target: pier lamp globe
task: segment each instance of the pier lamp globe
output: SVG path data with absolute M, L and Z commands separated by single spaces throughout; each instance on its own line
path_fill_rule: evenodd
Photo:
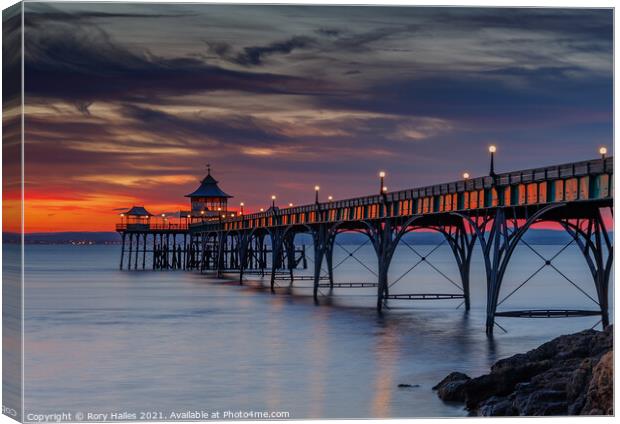
M 382 193 L 387 193 L 388 189 L 388 188 L 387 186 L 383 186 L 382 189 Z
M 243 215 L 244 211 L 244 202 L 240 202 L 240 214 Z
M 293 207 L 293 203 L 289 203 L 288 207 L 289 205 L 289 207 Z
M 379 172 L 380 182 L 380 194 L 384 192 L 384 181 L 386 174 L 386 172 L 385 171 L 381 171 Z
M 275 204 L 276 196 L 274 195 L 271 196 L 272 204 L 272 208 L 275 208 Z
M 605 146 L 603 146 L 599 148 L 599 152 L 601 156 L 602 159 L 606 159 L 607 149 Z
M 314 190 L 315 188 L 315 203 L 318 204 L 319 202 L 319 196 L 320 186 L 316 185 L 315 184 Z
M 464 172 L 463 175 L 463 179 L 465 179 L 465 180 L 469 179 L 470 175 L 468 172 Z
M 333 196 L 329 195 L 331 196 L 328 196 L 328 200 L 331 202 L 333 200 Z
M 260 208 L 260 212 L 264 212 L 264 208 Z

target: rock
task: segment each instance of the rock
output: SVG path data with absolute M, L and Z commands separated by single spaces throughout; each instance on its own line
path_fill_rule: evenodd
M 592 371 L 592 376 L 587 391 L 585 403 L 581 412 L 582 415 L 613 415 L 613 351 L 609 351 L 603 355 Z
M 432 388 L 433 390 L 437 390 L 439 398 L 445 401 L 458 401 L 462 402 L 466 399 L 465 397 L 464 386 L 471 378 L 465 374 L 458 372 L 453 372 Z
M 573 415 L 582 414 L 605 415 L 613 414 L 613 354 L 611 350 L 613 345 L 613 326 L 609 326 L 603 331 L 587 330 L 575 334 L 561 336 L 528 352 L 497 361 L 491 368 L 491 373 L 473 379 L 462 373 L 454 372 L 450 374 L 433 388 L 442 400 L 464 402 L 470 414 L 499 416 L 508 415 Z

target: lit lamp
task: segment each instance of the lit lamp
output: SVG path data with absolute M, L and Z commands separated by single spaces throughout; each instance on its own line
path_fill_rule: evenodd
M 387 186 L 383 186 L 382 189 L 382 194 L 386 194 L 388 190 Z
M 491 145 L 490 147 L 489 145 L 490 159 L 490 174 L 488 174 L 492 177 L 495 177 L 496 175 L 494 171 L 494 155 L 496 151 L 496 147 L 495 145 Z
M 315 203 L 318 204 L 319 204 L 319 196 L 320 186 L 317 185 L 314 187 L 315 191 Z
M 244 210 L 244 202 L 241 202 L 240 205 L 240 212 L 243 216 Z
M 328 200 L 330 203 L 333 199 L 333 196 L 329 195 L 331 196 L 328 196 Z
M 272 204 L 272 208 L 276 209 L 275 208 L 275 204 L 276 196 L 274 195 L 271 196 Z
M 604 147 L 600 147 L 599 152 L 601 156 L 601 159 L 605 160 L 607 152 L 607 148 L 603 146 Z
M 380 194 L 384 193 L 386 191 L 384 188 L 384 179 L 386 175 L 387 174 L 383 171 L 381 171 L 379 172 L 380 182 Z
M 463 175 L 463 179 L 465 179 L 465 180 L 469 179 L 470 175 L 468 172 L 464 172 Z
M 260 208 L 260 212 L 264 212 L 264 208 Z
M 289 203 L 288 207 L 289 205 L 289 207 L 293 207 L 293 203 Z

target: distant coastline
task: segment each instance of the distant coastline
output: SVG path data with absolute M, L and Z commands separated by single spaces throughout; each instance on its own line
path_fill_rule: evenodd
M 120 244 L 121 240 L 120 235 L 115 232 L 36 232 L 36 233 L 25 233 L 25 244 L 32 245 L 113 245 Z M 531 229 L 526 236 L 526 241 L 531 244 L 544 245 L 562 245 L 568 242 L 569 238 L 564 230 L 535 229 Z M 419 232 L 414 235 L 409 233 L 405 239 L 411 240 L 418 244 L 437 244 L 444 240 L 440 234 L 433 232 Z M 342 244 L 357 245 L 367 242 L 367 237 L 361 234 L 349 233 L 339 235 L 338 241 Z M 10 244 L 20 244 L 20 237 L 19 233 L 9 232 L 3 232 L 3 243 Z
M 113 245 L 120 244 L 120 236 L 115 232 L 41 232 L 39 233 L 26 233 L 24 236 L 25 244 L 32 245 Z M 2 238 L 4 244 L 20 244 L 20 233 L 3 232 Z

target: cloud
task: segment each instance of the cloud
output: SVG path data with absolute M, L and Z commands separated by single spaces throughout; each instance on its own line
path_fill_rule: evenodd
M 301 36 L 295 36 L 291 38 L 283 41 L 274 42 L 263 46 L 252 46 L 243 48 L 243 51 L 237 54 L 233 57 L 229 57 L 228 60 L 243 66 L 255 66 L 262 65 L 266 57 L 276 55 L 285 55 L 290 54 L 294 50 L 306 48 L 315 45 L 315 40 L 309 37 Z M 226 57 L 229 51 L 225 51 L 223 56 Z
M 251 72 L 226 69 L 211 65 L 199 59 L 187 57 L 161 57 L 147 49 L 130 49 L 117 43 L 99 26 L 78 21 L 46 21 L 35 13 L 30 13 L 25 16 L 27 30 L 25 64 L 25 92 L 30 96 L 62 99 L 78 105 L 96 101 L 116 101 L 163 102 L 167 97 L 188 95 L 207 91 L 232 90 L 253 93 L 268 93 L 291 94 L 319 93 L 329 88 L 319 80 L 279 74 Z M 246 61 L 259 63 L 262 56 L 292 49 L 304 43 L 299 39 L 288 43 L 247 50 Z

